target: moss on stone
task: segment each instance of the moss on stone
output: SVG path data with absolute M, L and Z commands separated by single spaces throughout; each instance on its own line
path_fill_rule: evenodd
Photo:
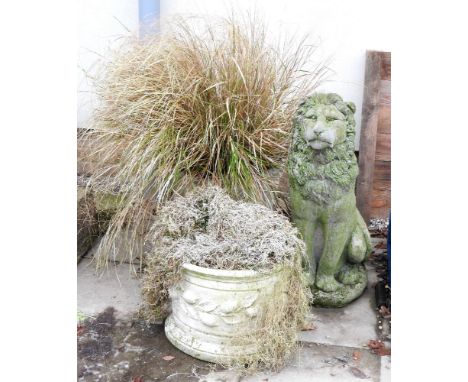
M 92 246 L 97 236 L 98 230 L 98 226 L 96 218 L 96 210 L 93 195 L 87 193 L 85 187 L 78 187 L 77 190 L 77 259 L 79 260 Z
M 109 225 L 110 221 L 117 211 L 118 207 L 122 200 L 122 195 L 103 191 L 94 191 L 94 199 L 96 211 L 96 217 L 98 222 L 99 232 L 100 234 L 104 234 L 106 232 Z
M 354 118 L 355 106 L 351 103 L 346 103 L 337 94 L 315 94 L 302 102 L 293 123 L 293 137 L 288 160 L 288 168 L 292 216 L 307 245 L 307 271 L 314 295 L 315 304 L 322 306 L 337 307 L 345 305 L 362 294 L 367 284 L 366 269 L 360 264 L 368 255 L 371 248 L 369 234 L 356 205 L 354 190 L 359 167 L 354 152 L 355 123 Z M 318 265 L 315 265 L 314 246 L 314 233 L 319 226 L 324 233 L 324 246 Z

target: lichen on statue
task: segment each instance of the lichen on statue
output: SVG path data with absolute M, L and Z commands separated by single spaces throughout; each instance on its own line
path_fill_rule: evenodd
M 304 263 L 314 295 L 314 303 L 323 306 L 336 307 L 345 305 L 361 295 L 367 284 L 367 275 L 363 263 L 371 249 L 370 237 L 363 219 L 356 207 L 356 200 L 354 192 L 358 169 L 357 161 L 354 152 L 355 123 L 354 119 L 355 105 L 344 101 L 337 94 L 314 94 L 301 103 L 293 123 L 293 131 L 288 163 L 292 216 L 306 243 L 307 253 Z M 317 267 L 314 252 L 314 235 L 317 228 L 321 228 L 324 236 L 324 245 Z

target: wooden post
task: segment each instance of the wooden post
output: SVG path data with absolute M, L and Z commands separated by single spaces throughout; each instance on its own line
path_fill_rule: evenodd
M 369 223 L 370 213 L 370 203 L 372 192 L 374 167 L 377 137 L 377 131 L 379 116 L 380 80 L 381 80 L 381 52 L 373 51 L 366 51 L 365 79 L 363 101 L 362 118 L 359 151 L 359 175 L 357 183 L 357 206 L 366 222 Z

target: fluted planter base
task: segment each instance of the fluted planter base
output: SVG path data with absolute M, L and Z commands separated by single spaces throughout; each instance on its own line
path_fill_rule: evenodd
M 182 268 L 182 280 L 171 290 L 172 312 L 165 322 L 165 333 L 170 342 L 180 350 L 198 359 L 218 363 L 228 363 L 242 356 L 247 356 L 256 352 L 257 348 L 253 335 L 257 329 L 258 324 L 256 319 L 266 303 L 274 304 L 274 288 L 281 274 L 280 270 L 268 273 L 261 273 L 249 270 L 240 270 L 233 271 L 204 268 L 185 263 Z

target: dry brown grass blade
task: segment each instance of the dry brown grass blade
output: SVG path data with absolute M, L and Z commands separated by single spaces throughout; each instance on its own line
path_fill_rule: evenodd
M 99 170 L 92 176 L 91 183 L 107 179 L 122 195 L 121 203 L 98 250 L 99 265 L 105 264 L 112 256 L 114 241 L 124 234 L 133 239 L 126 241 L 126 260 L 133 260 L 138 254 L 135 249 L 151 218 L 151 212 L 171 196 L 208 181 L 214 182 L 226 189 L 231 196 L 262 203 L 276 209 L 279 203 L 269 175 L 271 170 L 282 169 L 287 155 L 292 118 L 301 99 L 313 91 L 324 73 L 324 68 L 319 66 L 311 73 L 304 72 L 303 67 L 311 61 L 315 48 L 300 41 L 285 40 L 276 47 L 268 42 L 267 31 L 258 18 L 233 17 L 217 20 L 199 18 L 195 20 L 197 28 L 193 28 L 193 19 L 172 19 L 162 29 L 162 33 L 143 40 L 130 37 L 102 63 L 101 72 L 96 77 L 96 87 L 100 105 L 93 118 L 91 135 L 97 143 L 93 158 L 100 163 Z

